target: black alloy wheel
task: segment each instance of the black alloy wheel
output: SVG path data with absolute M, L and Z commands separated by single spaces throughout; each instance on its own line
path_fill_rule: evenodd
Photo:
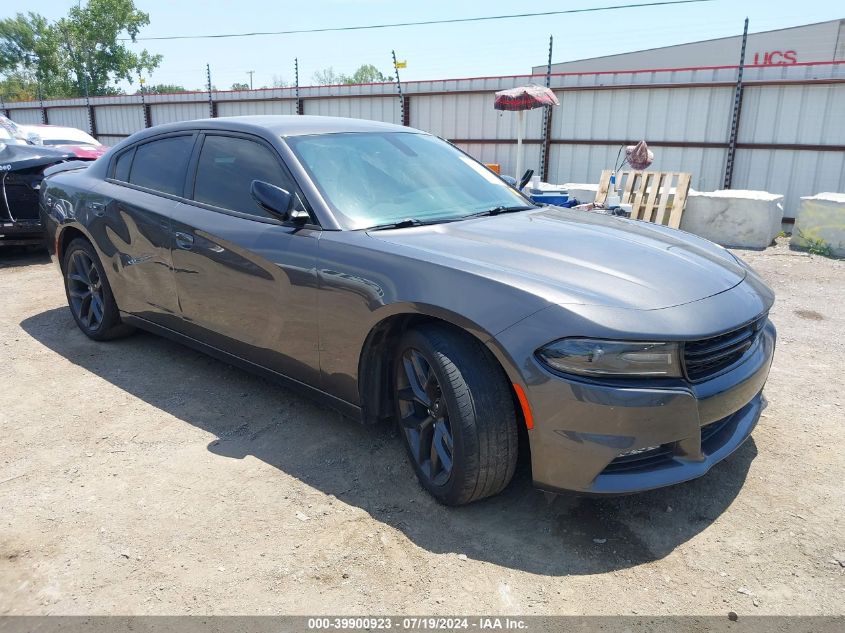
M 393 362 L 393 392 L 396 421 L 401 430 L 407 455 L 421 485 L 438 501 L 447 505 L 462 505 L 501 492 L 512 478 L 518 455 L 517 419 L 511 390 L 503 369 L 483 343 L 467 332 L 440 323 L 426 323 L 406 331 L 398 341 Z
M 101 263 L 91 243 L 81 237 L 70 242 L 64 253 L 62 266 L 68 303 L 74 320 L 85 335 L 94 340 L 108 340 L 129 334 L 135 329 L 121 322 L 120 313 L 113 296 Z
M 447 404 L 434 370 L 419 350 L 409 348 L 404 351 L 397 371 L 396 382 L 400 416 L 399 422 L 409 446 L 411 455 L 420 470 L 433 484 L 441 486 L 447 483 L 452 473 L 453 459 L 453 439 Z
M 93 332 L 97 331 L 103 322 L 105 307 L 102 279 L 92 258 L 84 250 L 80 249 L 72 252 L 69 258 L 66 272 L 67 290 L 70 306 L 77 321 L 83 329 Z

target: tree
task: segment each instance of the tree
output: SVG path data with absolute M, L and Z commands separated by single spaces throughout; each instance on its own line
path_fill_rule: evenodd
M 44 97 L 79 96 L 87 92 L 91 95 L 115 94 L 120 81 L 134 82 L 135 77 L 142 71 L 150 72 L 160 64 L 162 58 L 145 50 L 135 53 L 122 41 L 126 38 L 134 42 L 141 28 L 149 24 L 149 15 L 136 9 L 133 0 L 89 0 L 85 6 L 73 6 L 65 17 L 53 23 L 37 13 L 20 14 L 0 21 L 0 73 L 8 77 L 15 75 L 40 83 Z
M 343 83 L 352 84 L 362 84 L 388 81 L 392 78 L 383 74 L 374 66 L 370 64 L 363 64 L 350 76 L 344 76 L 344 80 Z
M 318 85 L 329 85 L 344 84 L 348 85 L 390 81 L 391 77 L 383 74 L 374 66 L 370 64 L 361 64 L 352 75 L 339 74 L 334 71 L 333 67 L 329 67 L 314 73 L 312 77 L 314 82 Z
M 87 85 L 88 94 L 95 95 L 114 93 L 114 86 L 122 80 L 132 83 L 136 75 L 143 71 L 150 72 L 160 65 L 162 55 L 151 55 L 145 48 L 137 55 L 117 39 L 125 32 L 134 43 L 141 28 L 149 24 L 149 15 L 136 9 L 133 0 L 90 0 L 85 6 L 71 7 L 67 18 L 60 19 L 54 26 L 66 56 L 66 64 L 73 74 L 78 93 L 83 93 Z
M 174 84 L 155 84 L 155 85 L 144 87 L 143 91 L 147 94 L 164 94 L 180 92 L 185 92 L 189 91 L 183 86 Z
M 35 87 L 33 93 L 37 92 L 37 84 L 41 84 L 42 91 L 45 95 L 66 90 L 67 82 L 60 72 L 60 57 L 55 33 L 46 18 L 30 11 L 26 15 L 19 13 L 15 17 L 0 20 L 0 72 L 6 77 L 4 81 L 4 93 L 13 86 L 21 86 L 31 84 Z
M 335 72 L 332 66 L 315 72 L 312 77 L 313 80 L 316 85 L 334 85 L 344 83 L 344 76 Z
M 272 78 L 272 88 L 282 88 L 287 87 L 291 85 L 287 80 L 282 77 L 278 75 L 274 74 Z
M 5 101 L 34 101 L 38 99 L 38 85 L 35 80 L 23 73 L 17 72 L 11 74 L 6 78 L 0 81 L 0 96 Z
M 250 90 L 248 83 L 236 82 L 231 85 L 231 90 L 236 91 Z

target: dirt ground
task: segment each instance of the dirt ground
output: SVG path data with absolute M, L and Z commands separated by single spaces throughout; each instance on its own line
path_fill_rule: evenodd
M 752 438 L 738 452 L 696 482 L 615 500 L 547 495 L 532 489 L 525 466 L 502 496 L 454 510 L 437 505 L 418 487 L 397 436 L 387 429 L 362 427 L 284 389 L 171 342 L 143 333 L 104 345 L 91 342 L 78 331 L 66 307 L 59 273 L 44 255 L 0 253 L 0 614 L 727 614 L 843 614 L 845 602 L 845 413 L 845 263 L 791 251 L 784 245 L 761 252 L 740 252 L 775 288 L 778 299 L 771 315 L 779 330 L 779 346 L 766 391 L 769 404 Z

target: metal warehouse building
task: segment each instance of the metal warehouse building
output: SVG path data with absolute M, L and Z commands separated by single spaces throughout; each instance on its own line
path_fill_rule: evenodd
M 742 35 L 728 37 L 593 58 L 551 64 L 553 73 L 588 72 L 586 73 L 642 69 L 737 65 L 739 61 Z M 812 24 L 749 34 L 745 61 L 746 65 L 789 65 L 799 63 L 845 61 L 845 19 Z M 546 72 L 546 65 L 533 67 L 533 74 L 542 74 Z
M 613 166 L 620 146 L 645 139 L 655 151 L 654 170 L 691 172 L 693 188 L 703 191 L 728 188 L 761 190 L 784 195 L 784 217 L 794 218 L 801 197 L 827 191 L 845 192 L 845 34 L 842 20 L 752 35 L 738 112 L 735 108 L 739 39 L 715 40 L 639 53 L 556 65 L 549 84 L 561 102 L 545 119 L 541 108 L 526 114 L 525 162 L 551 183 L 597 183 L 602 171 Z M 0 104 L 0 111 L 19 123 L 50 123 L 83 128 L 110 145 L 141 129 L 169 121 L 251 114 L 320 114 L 379 120 L 420 128 L 450 140 L 484 162 L 500 163 L 504 174 L 514 173 L 516 149 L 516 116 L 493 109 L 495 91 L 531 83 L 544 83 L 546 70 L 543 66 L 534 75 L 486 77 L 403 82 L 401 98 L 394 83 L 202 92 L 156 95 L 127 95 Z M 687 47 L 702 47 L 702 57 L 681 57 L 678 51 Z M 821 46 L 827 52 L 815 61 L 805 58 Z M 584 64 L 578 72 L 567 64 Z

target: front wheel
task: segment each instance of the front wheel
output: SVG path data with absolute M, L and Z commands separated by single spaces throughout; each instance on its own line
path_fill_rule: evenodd
M 85 239 L 77 238 L 69 244 L 64 255 L 63 264 L 65 286 L 68 303 L 75 321 L 84 334 L 95 340 L 108 340 L 131 333 L 134 329 L 121 322 L 118 308 L 115 302 L 101 263 L 92 245 Z
M 440 325 L 430 324 L 408 331 L 403 337 L 396 353 L 394 382 L 396 417 L 403 436 L 409 459 L 422 486 L 439 501 L 447 505 L 462 505 L 500 492 L 511 481 L 517 461 L 517 425 L 512 396 L 504 373 L 490 353 L 481 343 L 469 335 Z

